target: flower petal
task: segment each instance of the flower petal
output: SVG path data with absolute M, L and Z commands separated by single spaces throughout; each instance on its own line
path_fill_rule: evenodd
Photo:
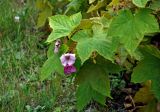
M 75 62 L 75 60 L 68 60 L 67 63 L 69 66 L 73 65 Z
M 64 67 L 64 72 L 67 76 L 68 75 L 72 73 L 76 72 L 76 68 L 72 65 L 73 66 L 68 66 L 68 65 Z
M 71 72 L 74 73 L 77 71 L 75 66 L 72 65 L 71 68 Z
M 62 64 L 64 67 L 68 65 L 67 61 L 64 61 Z
M 70 59 L 75 61 L 76 59 L 75 54 L 70 54 Z
M 63 54 L 60 58 L 61 62 L 63 66 L 66 66 L 67 64 L 65 57 L 65 54 Z

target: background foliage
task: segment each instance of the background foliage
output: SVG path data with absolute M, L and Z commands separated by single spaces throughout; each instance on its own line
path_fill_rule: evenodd
M 93 100 L 98 102 L 103 105 L 106 105 L 106 97 L 112 98 L 111 94 L 109 74 L 112 76 L 115 73 L 121 73 L 119 72 L 128 73 L 131 78 L 131 82 L 138 83 L 143 83 L 148 80 L 152 80 L 150 81 L 151 86 L 150 91 L 154 94 L 156 99 L 159 100 L 159 90 L 158 77 L 160 73 L 159 64 L 159 41 L 153 45 L 152 40 L 153 36 L 159 34 L 159 7 L 154 4 L 159 2 L 155 0 L 151 1 L 145 0 L 111 0 L 113 1 L 105 0 L 89 0 L 87 4 L 82 0 L 72 0 L 69 4 L 64 12 L 65 15 L 56 15 L 49 18 L 49 25 L 53 30 L 49 36 L 46 42 L 51 43 L 55 41 L 56 39 L 61 38 L 63 44 L 64 44 L 70 48 L 71 44 L 76 43 L 76 46 L 72 47 L 71 51 L 69 48 L 68 52 L 76 53 L 80 59 L 81 63 L 80 67 L 75 76 L 76 81 L 75 85 L 78 85 L 76 92 L 77 102 L 77 108 L 79 111 L 84 109 L 83 108 Z M 51 71 L 56 72 L 63 75 L 61 72 L 57 72 L 62 68 L 60 67 Z M 108 66 L 112 66 L 110 65 L 115 64 L 111 70 L 109 70 Z M 46 62 L 42 70 L 44 71 L 48 69 L 45 66 Z M 119 66 L 119 71 L 117 71 L 115 66 Z M 61 52 L 57 55 L 63 55 L 61 54 L 66 52 Z M 126 65 L 127 62 L 130 65 Z M 54 66 L 52 63 L 50 66 Z M 47 76 L 51 74 L 50 72 Z

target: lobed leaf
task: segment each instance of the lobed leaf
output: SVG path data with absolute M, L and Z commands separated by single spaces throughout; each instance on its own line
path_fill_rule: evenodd
M 144 48 L 146 47 L 142 48 L 142 52 L 144 56 L 144 59 L 138 63 L 138 64 L 134 69 L 132 75 L 132 81 L 136 83 L 139 83 L 144 82 L 148 80 L 151 80 L 152 81 L 151 88 L 152 91 L 155 95 L 158 100 L 160 100 L 160 81 L 159 83 L 160 77 L 159 78 L 160 74 L 160 58 L 159 58 L 154 55 L 152 55 L 152 52 L 146 52 L 146 48 Z
M 110 84 L 109 80 L 108 75 L 103 69 L 100 65 L 91 63 L 85 63 L 78 73 L 76 79 L 79 85 L 78 89 L 76 93 L 77 99 L 77 106 L 79 110 L 81 110 L 92 100 L 98 101 L 100 103 L 104 105 L 105 105 L 105 98 L 106 96 L 110 97 Z
M 81 13 L 77 13 L 69 17 L 64 15 L 56 15 L 49 18 L 49 24 L 50 26 L 53 30 L 51 34 L 49 36 L 47 40 L 47 42 L 51 42 L 59 38 L 70 35 L 77 26 L 79 25 L 82 18 L 82 17 Z
M 107 30 L 102 27 L 95 26 L 98 28 L 96 29 L 93 28 L 93 35 L 91 30 L 82 30 L 75 34 L 72 38 L 74 41 L 78 42 L 76 49 L 77 49 L 77 52 L 83 64 L 90 56 L 91 56 L 92 52 L 96 51 L 102 56 L 105 58 L 110 60 L 113 61 L 114 54 L 116 50 L 118 45 L 117 43 L 118 43 L 116 39 L 114 40 L 112 40 L 112 38 L 107 37 Z
M 111 36 L 118 38 L 119 38 L 121 43 L 125 45 L 124 46 L 131 56 L 134 52 L 142 40 L 145 34 L 150 33 L 158 32 L 159 28 L 158 22 L 154 16 L 150 14 L 150 11 L 146 9 L 142 9 L 137 13 L 135 15 L 130 12 L 132 11 L 128 10 L 121 11 L 117 17 L 115 17 L 111 23 L 108 31 L 108 35 Z

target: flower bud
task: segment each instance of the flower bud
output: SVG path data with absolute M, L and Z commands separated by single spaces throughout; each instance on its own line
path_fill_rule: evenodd
M 61 42 L 59 38 L 55 43 L 54 52 L 54 53 L 58 53 L 59 49 L 61 45 Z

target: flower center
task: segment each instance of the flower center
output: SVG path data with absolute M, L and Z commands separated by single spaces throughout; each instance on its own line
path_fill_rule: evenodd
M 65 56 L 65 59 L 68 60 L 70 59 L 70 56 Z

